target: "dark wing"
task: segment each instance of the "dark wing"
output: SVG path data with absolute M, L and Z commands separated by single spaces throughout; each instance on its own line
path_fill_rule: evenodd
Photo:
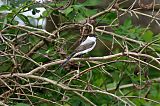
M 56 70 L 60 69 L 62 67 L 66 64 L 67 64 L 70 59 L 77 53 L 83 51 L 92 47 L 95 43 L 94 40 L 92 43 L 92 41 L 88 43 L 83 45 L 78 46 L 75 50 L 71 55 L 67 57 L 66 61 L 61 64 Z
M 75 50 L 75 54 L 76 53 L 86 50 L 90 48 L 94 45 L 95 42 L 93 41 L 94 42 L 90 42 L 84 45 L 82 45 L 78 46 Z

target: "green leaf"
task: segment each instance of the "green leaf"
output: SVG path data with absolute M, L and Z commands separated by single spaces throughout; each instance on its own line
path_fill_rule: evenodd
M 47 11 L 44 11 L 42 14 L 43 17 L 48 17 L 52 12 L 52 10 L 51 9 L 47 9 Z
M 94 6 L 101 3 L 103 1 L 99 0 L 87 0 L 83 3 L 81 4 L 84 6 Z
M 63 11 L 66 16 L 73 11 L 73 8 L 71 6 L 69 7 Z
M 125 20 L 124 25 L 125 26 L 130 26 L 132 23 L 131 19 L 129 18 Z
M 18 103 L 14 106 L 30 106 L 30 105 L 22 103 Z
M 62 105 L 65 106 L 72 106 L 70 105 L 66 103 L 67 104 Z
M 85 16 L 89 17 L 95 14 L 96 14 L 97 10 L 93 9 L 95 10 L 85 9 L 84 13 L 85 15 Z
M 160 33 L 156 35 L 153 37 L 153 41 L 154 40 L 160 39 Z M 160 45 L 160 40 L 159 40 L 155 43 L 159 43 Z
M 1 11 L 9 10 L 10 8 L 10 7 L 6 5 L 2 5 L 0 8 L 0 12 Z
M 100 78 L 95 81 L 95 85 L 100 86 L 102 85 L 104 81 L 103 78 Z
M 39 38 L 35 36 L 31 36 L 30 35 L 29 40 L 32 45 L 36 45 L 39 40 Z
M 79 21 L 85 19 L 85 17 L 83 15 L 79 14 L 77 14 L 75 18 L 76 21 Z
M 7 23 L 7 17 L 5 17 L 3 23 L 3 27 L 2 25 L 3 29 Z
M 152 40 L 153 36 L 153 32 L 149 30 L 147 31 L 142 35 L 142 39 L 147 42 L 153 41 Z
M 79 10 L 79 9 L 83 10 L 82 7 L 84 8 L 83 5 L 73 5 L 73 7 L 75 10 Z
M 30 22 L 27 16 L 26 16 L 22 14 L 19 14 L 17 15 L 19 19 L 20 18 L 23 22 L 30 24 Z
M 10 7 L 6 5 L 2 5 L 1 7 L 0 5 L 0 13 L 10 13 L 12 12 L 8 10 L 10 10 Z

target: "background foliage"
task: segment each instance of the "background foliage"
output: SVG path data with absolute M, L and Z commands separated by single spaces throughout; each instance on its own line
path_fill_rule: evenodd
M 21 106 L 37 105 L 40 106 L 57 106 L 61 105 L 68 106 L 88 106 L 92 105 L 103 106 L 131 105 L 136 106 L 160 106 L 160 83 L 159 85 L 160 77 L 160 35 L 152 32 L 148 26 L 144 27 L 134 25 L 131 17 L 126 17 L 125 21 L 121 25 L 119 22 L 120 12 L 125 14 L 124 9 L 129 12 L 132 10 L 136 14 L 138 10 L 123 8 L 120 5 L 117 10 L 116 5 L 121 4 L 116 1 L 110 1 L 108 6 L 102 8 L 98 5 L 103 3 L 105 1 L 97 0 L 87 0 L 84 2 L 76 0 L 60 1 L 54 1 L 42 4 L 27 0 L 12 0 L 9 5 L 4 5 L 0 7 L 1 16 L 0 21 L 0 89 L 0 104 L 6 105 Z M 56 70 L 60 64 L 64 62 L 64 60 L 75 48 L 78 44 L 80 40 L 88 34 L 88 30 L 91 30 L 87 27 L 86 23 L 93 25 L 95 30 L 95 33 L 98 37 L 96 48 L 91 52 L 85 55 L 84 58 L 74 58 L 66 65 L 62 69 Z M 41 26 L 36 27 L 31 24 L 28 17 L 19 13 L 24 11 L 33 9 L 33 12 L 38 12 L 36 7 L 44 7 L 47 9 L 39 19 L 46 17 L 53 17 L 51 22 L 56 24 L 48 27 L 53 27 L 53 31 L 47 31 L 41 28 Z M 17 21 L 13 20 L 17 16 L 25 22 L 25 26 L 18 25 Z M 5 10 L 8 14 L 3 14 Z M 86 29 L 83 34 L 82 29 Z M 81 73 L 77 75 L 77 70 Z

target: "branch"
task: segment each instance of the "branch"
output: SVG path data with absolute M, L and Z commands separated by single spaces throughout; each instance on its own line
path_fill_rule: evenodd
M 130 58 L 132 58 L 131 56 L 141 57 L 145 57 L 155 61 L 156 62 L 160 65 L 160 61 L 159 61 L 154 57 L 150 55 L 138 53 L 132 52 L 126 52 L 122 53 L 119 53 L 112 55 L 100 57 L 96 57 L 84 58 L 73 58 L 69 60 L 72 61 L 91 61 L 96 60 L 94 61 L 103 60 L 107 60 L 118 57 L 127 55 L 129 56 L 130 54 Z M 60 64 L 66 61 L 66 59 L 62 60 L 59 60 L 58 62 L 58 60 L 54 62 L 49 63 L 42 65 L 41 65 L 38 67 L 34 69 L 27 73 L 28 74 L 33 74 L 39 71 L 39 70 L 46 69 L 51 66 L 58 64 Z M 145 62 L 141 60 L 134 58 L 135 60 L 147 65 L 149 65 L 149 66 L 154 68 L 160 71 L 160 68 L 157 67 L 151 64 Z
M 0 102 L 0 106 L 9 106 L 5 104 L 1 101 Z
M 129 38 L 125 36 L 122 36 L 112 32 L 106 31 L 101 29 L 99 29 L 99 27 L 97 27 L 95 28 L 95 31 L 100 32 L 101 33 L 109 34 L 109 35 L 115 36 L 115 37 L 122 39 L 122 40 L 126 40 L 126 41 L 133 42 L 133 43 L 139 44 L 141 46 L 141 45 L 144 46 L 146 48 L 148 47 L 150 49 L 154 51 L 155 51 L 154 48 L 150 47 L 150 45 L 147 45 L 147 43 Z M 156 55 L 158 55 L 157 52 Z M 151 44 L 154 45 L 154 44 Z M 147 45 L 147 46 L 146 45 Z
M 66 84 L 58 83 L 57 81 L 51 80 L 47 78 L 33 75 L 24 74 L 20 73 L 16 73 L 16 74 L 11 75 L 13 76 L 9 75 L 10 76 L 6 75 L 1 75 L 0 77 L 23 77 L 35 79 L 45 81 L 50 83 L 65 90 L 70 91 L 74 91 L 74 93 L 79 92 L 94 93 L 98 93 L 108 95 L 114 97 L 119 100 L 125 104 L 131 105 L 119 97 L 111 93 L 105 91 L 95 90 L 85 90 L 73 88 L 71 88 L 65 85 Z

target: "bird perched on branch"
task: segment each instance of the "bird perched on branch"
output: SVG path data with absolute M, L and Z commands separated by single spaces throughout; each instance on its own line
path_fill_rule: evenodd
M 66 64 L 67 64 L 69 60 L 73 57 L 77 57 L 76 56 L 84 54 L 89 52 L 94 49 L 94 48 L 96 45 L 96 35 L 94 34 L 89 34 L 85 40 L 70 54 L 66 59 L 65 62 L 64 62 L 59 66 L 57 70 L 62 67 Z
M 93 32 L 93 26 L 89 24 L 86 24 L 90 26 L 92 31 L 91 32 L 91 33 L 87 35 L 87 38 L 83 41 L 82 42 L 68 57 L 66 59 L 56 70 L 57 70 L 62 67 L 66 64 L 67 64 L 69 60 L 73 57 L 75 57 L 89 52 L 93 50 L 96 45 L 96 36 Z

